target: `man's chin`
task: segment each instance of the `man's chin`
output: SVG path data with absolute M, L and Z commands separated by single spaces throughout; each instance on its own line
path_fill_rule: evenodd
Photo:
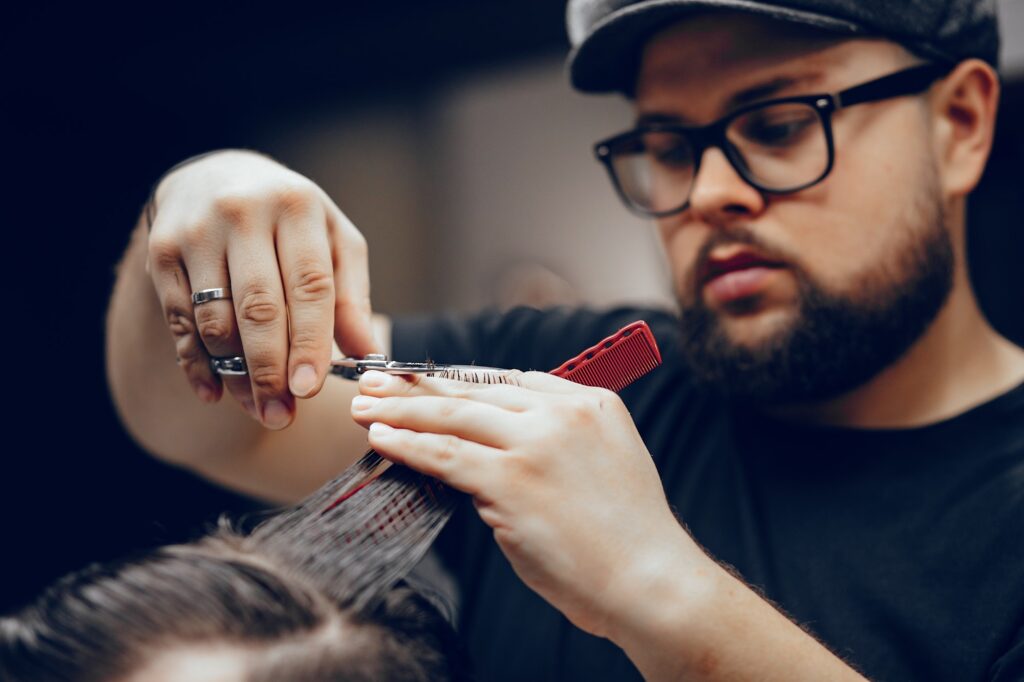
M 798 323 L 798 314 L 791 310 L 778 307 L 770 308 L 760 308 L 756 310 L 739 312 L 731 311 L 714 314 L 715 324 L 719 327 L 721 340 L 734 348 L 755 352 L 771 345 L 778 343 L 779 339 L 787 337 L 792 333 L 793 326 Z

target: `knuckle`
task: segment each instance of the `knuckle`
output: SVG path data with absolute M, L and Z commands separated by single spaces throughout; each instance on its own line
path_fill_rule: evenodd
M 249 367 L 249 377 L 253 388 L 259 392 L 273 394 L 283 392 L 285 387 L 284 374 L 280 367 L 270 364 L 258 364 Z
M 453 460 L 457 457 L 460 442 L 458 438 L 452 435 L 440 435 L 438 439 L 437 445 L 434 456 L 435 463 L 439 470 L 447 470 L 452 466 Z
M 297 327 L 292 330 L 290 338 L 290 347 L 292 351 L 307 352 L 318 352 L 330 347 L 330 337 L 326 335 L 317 335 L 314 330 L 304 327 Z
M 522 452 L 510 451 L 504 459 L 504 463 L 507 468 L 507 475 L 503 478 L 508 481 L 518 481 L 520 482 L 538 478 L 541 474 L 543 467 L 540 463 L 526 453 Z
M 148 253 L 151 264 L 156 270 L 168 270 L 174 268 L 178 268 L 182 254 L 178 243 L 169 237 L 159 237 L 151 236 L 148 245 Z
M 368 244 L 366 239 L 359 231 L 354 231 L 345 237 L 345 248 L 350 251 L 353 255 L 360 256 L 364 256 L 368 254 Z
M 193 311 L 194 318 L 196 321 L 197 325 L 200 329 L 208 322 L 219 320 L 219 317 L 213 306 L 206 304 L 202 305 L 194 306 Z
M 295 215 L 307 214 L 313 209 L 318 198 L 313 186 L 305 183 L 298 183 L 284 187 L 276 193 L 275 200 L 279 211 L 284 214 Z
M 175 305 L 170 305 L 165 311 L 165 315 L 167 323 L 172 335 L 177 339 L 185 337 L 190 337 L 194 332 L 194 323 L 189 311 Z
M 197 326 L 201 338 L 208 344 L 222 344 L 231 338 L 231 327 L 224 319 L 210 318 L 198 321 Z
M 595 412 L 597 409 L 597 403 L 595 399 L 589 396 L 585 397 L 575 396 L 563 402 L 559 407 L 560 413 L 569 421 L 575 425 L 588 425 L 595 420 Z
M 256 201 L 251 197 L 244 194 L 233 193 L 217 196 L 212 203 L 212 211 L 217 220 L 233 225 L 242 225 L 248 222 L 254 212 Z
M 302 262 L 297 265 L 291 277 L 290 289 L 294 297 L 301 302 L 320 302 L 330 300 L 334 294 L 334 280 L 332 274 L 323 270 L 317 262 Z
M 177 356 L 177 363 L 186 373 L 191 374 L 200 368 L 205 359 L 197 344 L 193 342 L 191 337 L 179 339 L 175 344 L 175 348 Z
M 458 414 L 459 410 L 459 406 L 458 401 L 442 399 L 439 404 L 438 411 L 440 418 L 447 420 Z
M 282 308 L 277 299 L 268 288 L 261 286 L 252 286 L 244 289 L 238 301 L 238 310 L 240 321 L 254 326 L 264 326 L 278 322 L 281 318 Z

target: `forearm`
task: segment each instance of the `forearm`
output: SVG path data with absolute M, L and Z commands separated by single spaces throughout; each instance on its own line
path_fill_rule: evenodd
M 611 638 L 621 646 L 647 680 L 863 680 L 861 676 L 738 579 L 705 555 L 695 558 L 688 549 L 682 553 L 664 552 L 649 567 L 647 579 L 641 577 L 622 608 L 623 618 L 614 625 Z

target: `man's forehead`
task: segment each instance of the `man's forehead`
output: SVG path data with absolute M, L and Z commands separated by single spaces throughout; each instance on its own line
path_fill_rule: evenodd
M 752 85 L 732 90 L 724 89 L 725 97 L 707 93 L 705 104 L 713 105 L 716 117 L 749 103 L 800 92 L 827 90 L 821 85 L 828 80 L 825 72 L 815 69 L 798 71 L 787 75 L 777 75 L 754 81 Z M 675 104 L 678 99 L 673 93 L 662 93 L 638 98 L 637 115 L 636 123 L 673 122 L 691 125 L 699 125 L 706 122 L 677 111 Z
M 637 80 L 636 99 L 640 112 L 684 99 L 703 112 L 725 110 L 761 99 L 809 91 L 829 91 L 847 85 L 848 73 L 860 67 L 868 73 L 897 62 L 895 55 L 907 55 L 903 48 L 887 40 L 840 37 L 824 31 L 754 16 L 735 13 L 708 13 L 693 17 L 663 29 L 648 41 L 643 52 Z

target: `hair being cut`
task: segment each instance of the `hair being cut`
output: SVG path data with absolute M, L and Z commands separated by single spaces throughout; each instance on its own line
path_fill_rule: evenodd
M 308 504 L 286 511 L 244 535 L 223 522 L 216 531 L 195 543 L 165 547 L 125 560 L 90 567 L 60 580 L 16 617 L 0 618 L 0 679 L 10 682 L 112 682 L 130 677 L 161 653 L 216 646 L 237 650 L 244 682 L 287 680 L 298 682 L 403 680 L 421 681 L 469 679 L 454 630 L 432 602 L 403 582 L 376 591 L 372 599 L 359 599 L 331 566 L 353 566 L 343 543 L 325 543 L 302 521 L 320 512 Z

